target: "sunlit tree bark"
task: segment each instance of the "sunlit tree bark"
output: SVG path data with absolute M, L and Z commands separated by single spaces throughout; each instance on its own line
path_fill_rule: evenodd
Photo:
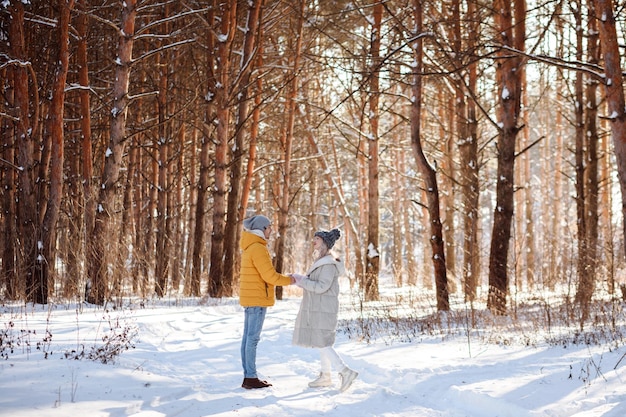
M 378 277 L 380 269 L 379 224 L 379 121 L 380 72 L 382 63 L 380 53 L 382 33 L 381 29 L 383 10 L 383 2 L 376 2 L 372 10 L 370 55 L 371 65 L 369 72 L 369 115 L 370 135 L 368 139 L 368 178 L 367 217 L 366 262 L 364 285 L 364 295 L 366 301 L 379 300 L 379 290 Z
M 588 309 L 594 291 L 598 264 L 597 257 L 599 211 L 598 156 L 599 137 L 597 125 L 598 108 L 597 97 L 598 80 L 593 77 L 588 76 L 584 93 L 584 107 L 582 106 L 583 100 L 583 74 L 578 73 L 577 78 L 577 92 L 581 99 L 581 114 L 584 109 L 584 123 L 582 114 L 577 116 L 581 118 L 581 126 L 577 135 L 576 147 L 577 223 L 580 229 L 578 233 L 578 283 L 576 299 L 581 308 L 581 324 L 585 321 L 589 313 Z M 598 34 L 598 23 L 595 16 L 595 3 L 590 0 L 587 3 L 588 14 L 587 53 L 587 62 L 592 65 L 598 65 L 599 61 Z M 582 62 L 583 46 L 582 4 L 579 4 L 575 14 L 577 23 L 582 22 L 580 28 L 577 32 L 577 45 L 580 50 L 579 54 Z
M 621 192 L 622 212 L 622 235 L 626 237 L 626 117 L 624 105 L 625 103 L 623 87 L 623 78 L 620 60 L 619 46 L 617 34 L 615 17 L 613 11 L 613 2 L 609 0 L 595 0 L 596 16 L 600 18 L 598 22 L 600 43 L 604 64 L 604 89 L 612 135 L 614 152 L 616 157 L 618 178 Z M 623 261 L 624 253 L 620 257 Z
M 437 311 L 446 311 L 450 309 L 445 258 L 445 251 L 439 205 L 439 194 L 435 169 L 429 164 L 423 151 L 421 139 L 422 85 L 423 57 L 422 24 L 423 26 L 422 4 L 421 0 L 413 0 L 414 38 L 411 43 L 414 57 L 410 115 L 411 131 L 411 142 L 418 169 L 425 183 L 425 188 L 427 204 L 431 248 L 436 290 Z
M 496 68 L 496 79 L 498 91 L 498 102 L 497 121 L 499 128 L 497 150 L 498 162 L 496 184 L 496 200 L 489 263 L 489 289 L 488 308 L 496 313 L 503 315 L 506 311 L 506 299 L 508 291 L 508 259 L 514 201 L 513 187 L 516 138 L 519 129 L 518 122 L 521 98 L 521 58 L 502 49 L 499 53 Z M 525 34 L 525 0 L 514 0 L 514 6 L 507 0 L 499 0 L 494 3 L 497 28 L 502 46 L 508 46 L 523 51 Z M 512 12 L 516 13 L 514 26 Z
M 466 300 L 473 301 L 476 296 L 476 292 L 479 282 L 480 265 L 478 232 L 479 216 L 479 191 L 480 187 L 479 178 L 478 139 L 477 128 L 478 124 L 476 106 L 473 100 L 457 101 L 457 118 L 459 139 L 461 187 L 463 214 L 463 272 L 464 292 Z M 477 17 L 475 1 L 468 1 L 467 12 L 469 23 L 467 27 L 468 34 L 466 42 L 468 50 L 474 50 L 479 31 L 480 21 Z M 477 62 L 471 62 L 468 67 L 467 89 L 471 95 L 475 95 L 477 86 Z M 460 35 L 461 27 L 456 30 Z M 455 9 L 461 5 L 455 3 Z

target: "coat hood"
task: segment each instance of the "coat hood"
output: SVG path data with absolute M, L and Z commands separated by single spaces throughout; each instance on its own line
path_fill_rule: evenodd
M 245 251 L 249 246 L 255 243 L 260 243 L 266 246 L 267 241 L 257 233 L 252 232 L 244 230 L 241 237 L 240 244 L 240 248 Z
M 340 259 L 336 258 L 329 254 L 327 254 L 321 258 L 317 259 L 308 270 L 306 275 L 310 275 L 312 271 L 321 266 L 331 264 L 336 266 L 338 271 L 338 276 L 341 276 L 345 274 L 345 265 Z

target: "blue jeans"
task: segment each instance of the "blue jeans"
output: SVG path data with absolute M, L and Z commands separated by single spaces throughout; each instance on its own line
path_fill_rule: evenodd
M 241 349 L 241 360 L 245 378 L 257 378 L 256 361 L 256 352 L 259 341 L 261 332 L 267 311 L 267 307 L 245 307 L 245 315 L 244 328 Z

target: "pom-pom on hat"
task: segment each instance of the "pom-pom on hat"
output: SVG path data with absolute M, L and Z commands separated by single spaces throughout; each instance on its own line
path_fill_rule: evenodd
M 328 249 L 331 249 L 334 245 L 336 241 L 341 235 L 339 230 L 337 229 L 333 229 L 329 231 L 319 231 L 315 232 L 314 236 L 317 236 L 321 238 L 324 242 Z
M 269 225 L 270 227 L 271 221 L 266 216 L 262 215 L 256 215 L 251 217 L 244 220 L 242 225 L 248 230 L 259 230 L 264 231 Z

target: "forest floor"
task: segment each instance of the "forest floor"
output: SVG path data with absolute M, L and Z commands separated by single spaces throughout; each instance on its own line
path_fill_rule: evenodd
M 292 329 L 300 300 L 299 290 L 287 289 L 285 298 L 269 310 L 258 351 L 257 364 L 262 376 L 274 384 L 270 389 L 246 390 L 241 388 L 242 373 L 238 355 L 244 315 L 235 298 L 217 300 L 178 298 L 144 301 L 126 300 L 122 308 L 104 308 L 80 304 L 62 303 L 46 306 L 3 305 L 0 310 L 0 417 L 130 416 L 139 417 L 262 416 L 330 416 L 516 417 L 535 416 L 560 417 L 623 417 L 626 413 L 626 350 L 622 333 L 626 327 L 621 300 L 596 304 L 586 332 L 578 330 L 575 310 L 552 299 L 516 301 L 508 316 L 493 317 L 480 305 L 453 304 L 453 311 L 444 314 L 434 313 L 424 291 L 413 289 L 400 291 L 389 287 L 382 291 L 384 302 L 364 303 L 346 287 L 336 347 L 348 365 L 360 373 L 348 391 L 340 393 L 336 386 L 324 389 L 312 389 L 306 384 L 319 373 L 318 351 L 291 346 Z

